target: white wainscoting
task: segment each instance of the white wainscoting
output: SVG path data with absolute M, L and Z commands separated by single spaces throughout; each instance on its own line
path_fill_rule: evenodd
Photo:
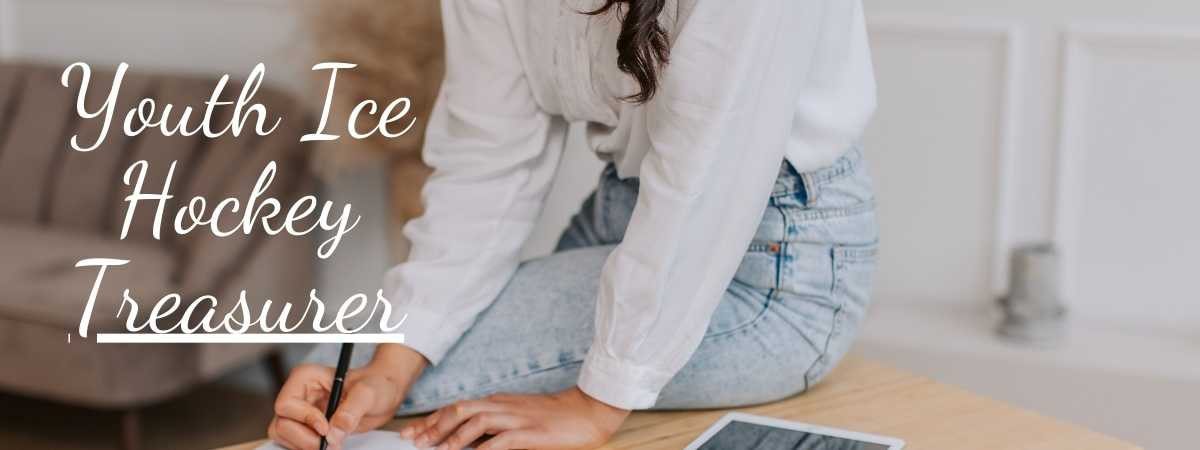
M 1073 25 L 1015 17 L 1020 26 L 922 15 L 918 18 L 874 16 L 871 25 L 881 87 L 881 109 L 870 139 L 871 147 L 901 144 L 900 148 L 869 148 L 879 183 L 885 237 L 905 241 L 884 253 L 875 307 L 862 332 L 860 351 L 872 357 L 1138 442 L 1150 448 L 1184 448 L 1186 422 L 1175 419 L 1200 401 L 1200 366 L 1196 365 L 1200 328 L 1200 296 L 1190 282 L 1200 271 L 1200 201 L 1200 144 L 1200 28 L 1099 25 Z M 998 318 L 985 302 L 978 271 L 950 265 L 992 263 L 993 288 L 1003 287 L 1000 254 L 1007 254 L 1010 229 L 1039 230 L 1044 217 L 1011 191 L 1040 194 L 1054 200 L 1053 222 L 1043 236 L 1059 243 L 1064 256 L 1065 294 L 1072 308 L 1068 341 L 1055 348 L 1035 350 L 1002 342 L 992 331 Z M 956 295 L 934 292 L 921 299 L 921 289 L 894 279 L 929 269 L 912 267 L 931 261 L 937 273 L 921 278 L 931 291 L 948 286 Z M 1055 170 L 1021 165 L 1027 173 L 1014 174 L 1003 160 L 1015 154 L 1027 163 L 1058 152 Z M 965 171 L 962 175 L 922 172 L 916 163 L 946 155 L 939 167 Z M 986 214 L 994 213 L 992 254 L 962 237 L 987 238 Z M 956 142 L 974 143 L 975 160 L 952 154 Z M 1034 128 L 1056 130 L 1048 139 L 1021 134 Z M 1031 177 L 1058 189 L 1024 189 Z M 985 157 L 999 158 L 994 173 L 983 169 Z M 935 188 L 947 182 L 960 191 L 948 196 Z M 955 200 L 947 205 L 925 205 L 923 194 L 940 201 Z M 1051 127 L 1035 121 L 1057 117 Z M 947 248 L 960 242 L 969 249 Z M 1045 52 L 1060 44 L 1062 52 Z M 976 90 L 963 86 L 968 78 Z
M 1083 24 L 1070 26 L 1065 33 L 1061 133 L 1055 236 L 1064 253 L 1064 294 L 1081 314 L 1128 328 L 1140 328 L 1155 333 L 1174 332 L 1200 340 L 1200 296 L 1194 284 L 1200 268 L 1200 144 L 1200 29 Z
M 866 139 L 868 153 L 877 182 L 883 248 L 875 296 L 885 302 L 958 304 L 966 302 L 982 305 L 1003 292 L 1007 277 L 1007 257 L 1011 246 L 1012 174 L 1018 122 L 1014 116 L 1020 96 L 1022 32 L 1016 24 L 954 17 L 881 15 L 871 16 L 870 32 L 880 85 L 880 110 Z

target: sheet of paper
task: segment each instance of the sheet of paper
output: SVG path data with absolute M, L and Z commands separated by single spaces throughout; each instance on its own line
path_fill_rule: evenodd
M 420 450 L 411 443 L 411 441 L 401 438 L 398 433 L 386 431 L 372 431 L 367 433 L 351 435 L 346 441 L 345 450 Z M 284 450 L 283 448 L 272 442 L 259 447 L 258 450 Z

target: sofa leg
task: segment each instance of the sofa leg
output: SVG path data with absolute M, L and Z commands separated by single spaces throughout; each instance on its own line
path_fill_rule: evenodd
M 136 409 L 130 409 L 123 412 L 121 416 L 121 437 L 120 448 L 123 450 L 141 450 L 142 446 L 141 419 L 140 412 Z
M 284 359 L 282 350 L 273 350 L 266 355 L 264 361 L 275 385 L 276 391 L 280 390 L 286 381 L 288 373 Z

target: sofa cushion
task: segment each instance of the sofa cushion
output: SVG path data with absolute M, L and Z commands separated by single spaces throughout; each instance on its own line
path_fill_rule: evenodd
M 214 294 L 220 299 L 236 298 L 238 288 L 247 288 L 260 299 L 304 299 L 313 279 L 310 237 L 264 236 L 218 238 L 200 233 L 178 237 L 165 228 L 162 242 L 152 238 L 153 212 L 137 213 L 128 240 L 117 241 L 114 230 L 123 226 L 128 188 L 119 180 L 132 161 L 145 159 L 153 164 L 145 186 L 160 186 L 171 162 L 178 161 L 171 188 L 178 199 L 246 192 L 267 160 L 278 160 L 280 173 L 271 196 L 287 199 L 300 189 L 311 192 L 308 157 L 316 143 L 298 144 L 294 137 L 314 126 L 304 103 L 265 87 L 255 97 L 291 118 L 273 135 L 259 139 L 155 137 L 152 133 L 131 138 L 112 131 L 101 148 L 91 152 L 72 151 L 64 141 L 76 134 L 88 145 L 98 136 L 103 121 L 79 119 L 71 112 L 81 81 L 77 73 L 66 90 L 60 80 L 62 67 L 1 63 L 0 72 L 0 138 L 0 208 L 0 354 L 21 364 L 0 364 L 0 390 L 97 406 L 120 407 L 144 404 L 177 393 L 196 382 L 209 380 L 269 349 L 270 345 L 95 344 L 95 333 L 124 331 L 125 320 L 117 317 L 125 288 L 137 302 L 141 319 L 165 293 L 181 292 L 186 303 L 199 294 Z M 129 73 L 126 77 L 116 111 L 125 111 L 142 97 L 202 109 L 216 79 Z M 89 339 L 81 339 L 77 331 L 98 271 L 97 267 L 75 268 L 76 263 L 87 258 L 125 258 L 131 263 L 107 270 L 89 323 Z M 104 86 L 115 77 L 111 70 L 93 71 L 93 86 Z M 92 89 L 85 104 L 97 109 L 107 89 Z M 242 87 L 231 83 L 220 100 L 232 101 Z M 229 117 L 235 106 L 216 107 L 218 117 Z M 172 211 L 181 203 L 168 202 Z
M 0 222 L 0 248 L 4 249 L 5 260 L 0 265 L 0 352 L 23 363 L 0 366 L 0 389 L 89 406 L 119 408 L 146 404 L 177 393 L 198 379 L 198 347 L 183 345 L 97 345 L 94 339 L 95 333 L 102 331 L 123 331 L 124 321 L 116 317 L 123 290 L 128 287 L 139 303 L 142 316 L 164 294 L 172 291 L 170 279 L 176 263 L 165 248 L 151 244 L 108 239 L 92 234 L 50 229 Z M 74 268 L 76 262 L 86 258 L 115 258 L 131 260 L 127 265 L 109 268 L 101 285 L 89 328 L 89 339 L 80 339 L 76 331 L 97 273 L 97 268 Z M 73 335 L 69 344 L 67 334 Z
M 103 238 L 92 234 L 61 231 L 0 222 L 0 248 L 5 249 L 5 260 L 0 265 L 0 318 L 39 323 L 74 331 L 78 326 L 98 272 L 98 267 L 75 268 L 77 261 L 88 258 L 114 258 L 131 260 L 127 265 L 108 268 L 101 284 L 91 319 L 89 337 L 98 330 L 124 330 L 124 321 L 116 317 L 124 289 L 130 289 L 131 297 L 138 301 L 141 317 L 164 294 L 173 292 L 171 278 L 176 263 L 170 252 L 161 246 Z
M 178 394 L 191 385 L 204 379 L 199 367 L 202 346 L 178 344 L 98 344 L 93 340 L 84 341 L 77 338 L 68 343 L 66 333 L 75 333 L 75 325 L 63 327 L 0 317 L 0 353 L 8 360 L 21 362 L 17 364 L 0 364 L 0 390 L 90 407 L 120 409 L 143 406 Z

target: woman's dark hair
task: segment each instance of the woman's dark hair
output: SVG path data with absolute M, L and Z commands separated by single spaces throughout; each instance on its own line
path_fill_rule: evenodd
M 606 0 L 605 4 L 598 9 L 585 13 L 591 15 L 602 15 L 622 5 L 621 29 L 617 40 L 618 58 L 617 64 L 619 69 L 635 78 L 640 87 L 640 91 L 623 99 L 636 103 L 645 103 L 654 96 L 658 88 L 659 68 L 667 63 L 669 58 L 669 42 L 666 30 L 659 23 L 658 18 L 665 6 L 666 0 Z

